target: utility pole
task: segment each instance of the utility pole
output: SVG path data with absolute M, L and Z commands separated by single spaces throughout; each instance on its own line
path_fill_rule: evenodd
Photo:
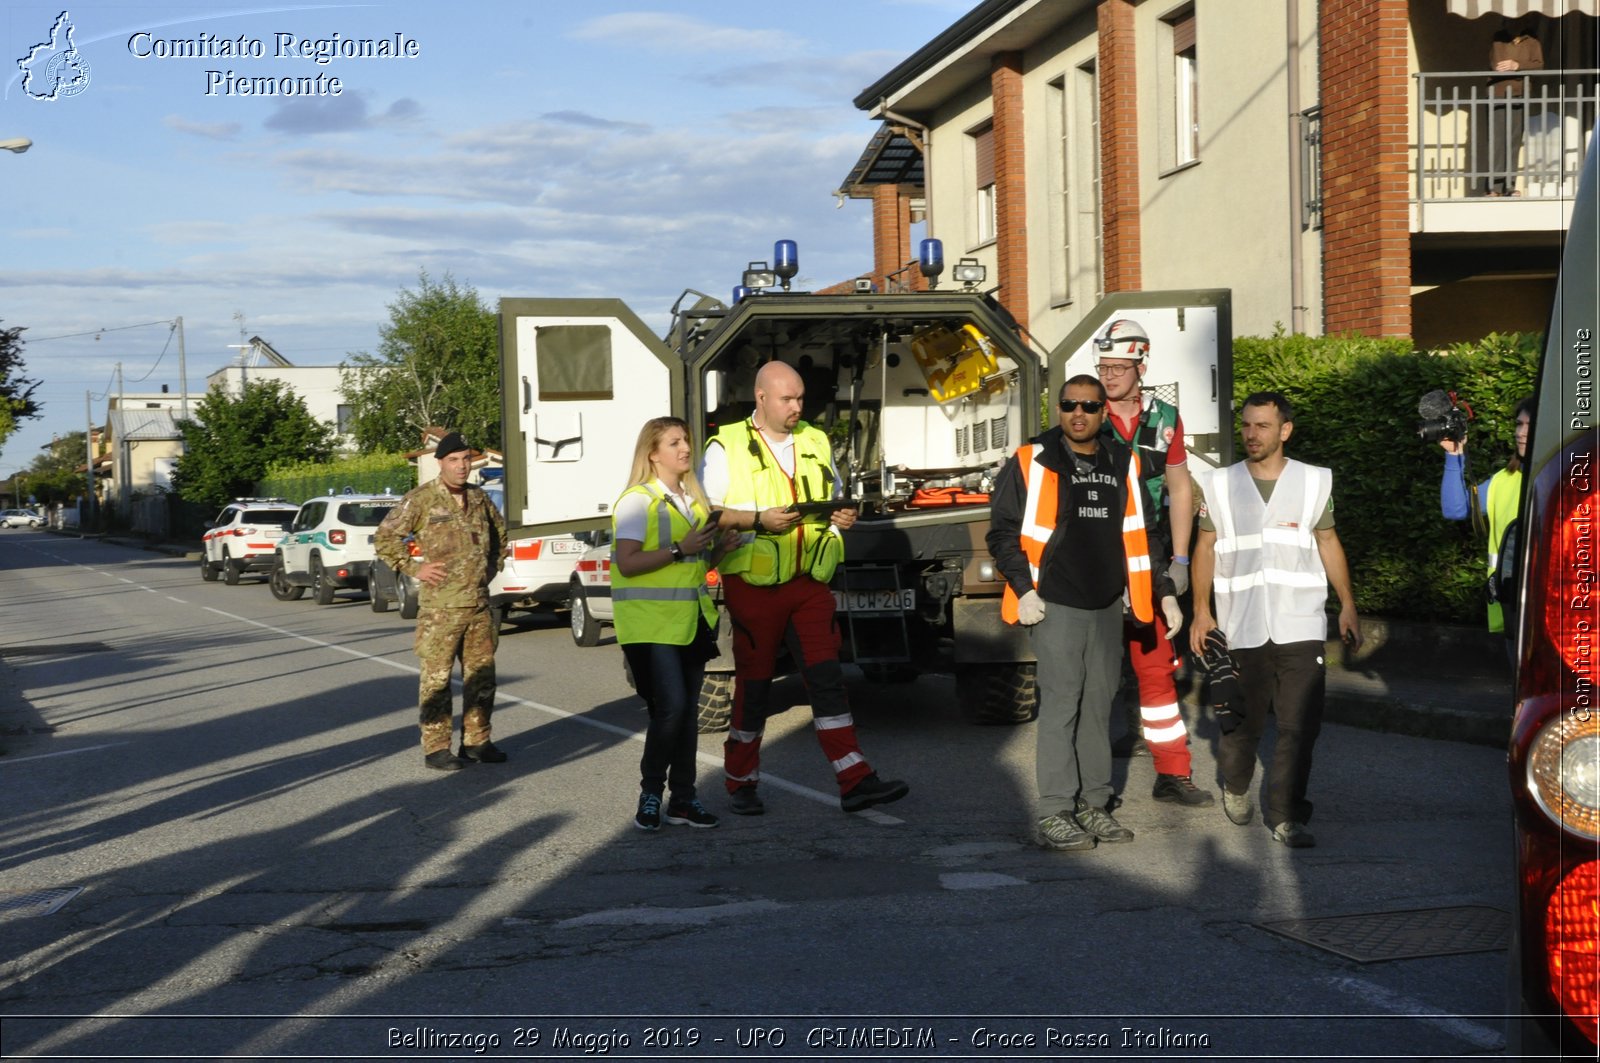
M 180 378 L 181 410 L 181 418 L 186 421 L 189 417 L 189 409 L 183 319 L 181 315 L 175 318 L 175 324 L 177 335 Z
M 96 501 L 95 478 L 94 428 L 92 415 L 90 391 L 85 390 L 86 431 L 86 443 L 87 511 L 84 517 L 93 528 Z

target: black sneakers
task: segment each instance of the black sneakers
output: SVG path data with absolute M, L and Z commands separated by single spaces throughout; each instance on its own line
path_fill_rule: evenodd
M 665 821 L 670 824 L 683 825 L 701 829 L 716 828 L 720 822 L 720 818 L 709 812 L 697 798 L 686 801 L 673 801 L 668 804 Z
M 633 822 L 637 828 L 646 831 L 655 831 L 660 828 L 662 818 L 661 814 L 662 800 L 659 794 L 647 792 L 641 792 L 638 803 L 638 807 Z
M 425 755 L 424 762 L 427 768 L 442 771 L 455 771 L 466 767 L 466 762 L 455 756 L 450 749 L 446 748 Z
M 730 809 L 734 814 L 748 816 L 755 816 L 764 814 L 765 808 L 754 784 L 740 786 L 730 796 Z
M 502 763 L 508 759 L 507 755 L 491 742 L 486 742 L 479 745 L 468 745 L 463 742 L 459 754 L 461 758 L 481 763 Z
M 1153 789 L 1152 794 L 1155 800 L 1177 803 L 1192 807 L 1209 807 L 1215 803 L 1215 798 L 1211 793 L 1201 790 L 1194 785 L 1190 776 L 1183 776 L 1171 774 L 1158 774 Z
M 875 772 L 864 777 L 860 782 L 841 798 L 841 808 L 848 813 L 862 811 L 874 805 L 895 802 L 909 793 L 909 784 L 898 780 L 885 781 L 880 779 Z

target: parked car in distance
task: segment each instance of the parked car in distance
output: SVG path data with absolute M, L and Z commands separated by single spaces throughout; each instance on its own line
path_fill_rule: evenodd
M 368 591 L 371 607 L 374 612 L 387 612 L 391 604 L 398 604 L 400 616 L 408 621 L 416 619 L 419 609 L 419 588 L 417 579 L 410 574 L 397 572 L 383 559 L 374 557 L 368 583 Z M 405 540 L 409 555 L 420 560 L 420 551 L 413 537 L 409 536 Z
M 11 528 L 22 527 L 37 528 L 41 527 L 46 523 L 43 515 L 35 511 L 24 509 L 8 509 L 0 512 L 0 527 Z
M 1595 533 L 1600 514 L 1600 426 L 1595 403 L 1595 339 L 1600 331 L 1597 218 L 1597 140 L 1589 146 L 1574 204 L 1539 379 L 1537 404 L 1526 454 L 1515 601 L 1519 603 L 1515 706 L 1508 763 L 1514 825 L 1516 910 L 1510 959 L 1508 1057 L 1595 1060 L 1600 992 L 1600 715 L 1596 683 L 1600 662 L 1600 583 L 1597 579 Z
M 226 585 L 237 585 L 242 574 L 248 571 L 269 574 L 273 566 L 276 547 L 297 514 L 297 507 L 283 498 L 240 498 L 226 504 L 215 520 L 206 523 L 207 531 L 202 535 L 201 578 L 207 582 L 214 582 L 220 574 Z
M 297 600 L 310 588 L 318 605 L 331 604 L 337 591 L 346 588 L 366 590 L 374 555 L 373 541 L 375 529 L 401 498 L 392 494 L 358 494 L 347 488 L 344 492 L 311 498 L 301 505 L 286 535 L 277 547 L 269 581 L 274 596 L 281 600 Z
M 575 563 L 586 554 L 589 536 L 597 533 L 585 533 L 581 535 L 562 534 L 516 540 L 511 543 L 502 569 L 489 584 L 490 605 L 497 627 L 512 609 L 531 609 L 569 605 L 569 586 Z
M 596 646 L 603 634 L 603 627 L 613 623 L 610 569 L 612 553 L 612 535 L 609 529 L 584 533 L 590 543 L 573 566 L 569 575 L 568 603 L 571 634 L 576 644 L 582 647 Z

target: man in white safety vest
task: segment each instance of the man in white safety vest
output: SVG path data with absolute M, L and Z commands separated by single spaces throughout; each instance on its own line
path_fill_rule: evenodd
M 1192 558 L 1194 601 L 1191 647 L 1201 656 L 1208 632 L 1220 627 L 1237 666 L 1244 705 L 1243 725 L 1219 738 L 1218 758 L 1223 780 L 1223 808 L 1230 821 L 1244 826 L 1254 814 L 1250 793 L 1258 747 L 1269 710 L 1276 716 L 1276 735 L 1262 815 L 1275 840 L 1294 848 L 1314 846 L 1315 838 L 1307 828 L 1313 806 L 1305 796 L 1324 705 L 1327 589 L 1331 584 L 1340 602 L 1339 635 L 1354 648 L 1362 640 L 1346 558 L 1334 526 L 1331 470 L 1288 459 L 1282 447 L 1293 431 L 1293 410 L 1287 399 L 1277 392 L 1259 392 L 1246 399 L 1240 420 L 1246 460 L 1228 467 L 1194 474 L 1200 500 L 1200 528 Z

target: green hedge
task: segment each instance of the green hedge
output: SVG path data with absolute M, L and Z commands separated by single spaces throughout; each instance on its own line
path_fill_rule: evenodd
M 1483 543 L 1465 522 L 1445 521 L 1438 510 L 1443 453 L 1439 446 L 1416 439 L 1417 399 L 1432 389 L 1452 390 L 1478 414 L 1469 427 L 1471 473 L 1475 484 L 1502 467 L 1512 453 L 1515 406 L 1533 392 L 1543 338 L 1533 334 L 1493 334 L 1478 342 L 1435 351 L 1417 351 L 1410 340 L 1280 335 L 1235 339 L 1233 372 L 1236 410 L 1250 393 L 1262 390 L 1282 391 L 1296 407 L 1295 430 L 1286 448 L 1291 457 L 1333 468 L 1335 509 L 1340 537 L 1349 558 L 1359 610 L 1391 617 L 1472 624 L 1484 622 Z
M 257 494 L 263 497 L 282 497 L 295 503 L 349 487 L 358 492 L 381 493 L 386 489 L 399 496 L 416 486 L 416 469 L 402 454 L 378 452 L 322 463 L 302 463 L 273 467 L 257 485 Z

